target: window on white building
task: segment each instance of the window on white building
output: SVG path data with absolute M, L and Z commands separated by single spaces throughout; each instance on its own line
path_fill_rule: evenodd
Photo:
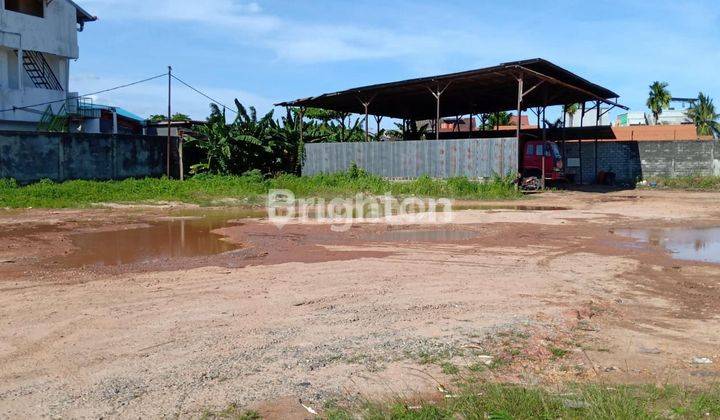
M 25 14 L 29 15 L 44 18 L 44 0 L 5 0 L 5 8 L 6 10 Z

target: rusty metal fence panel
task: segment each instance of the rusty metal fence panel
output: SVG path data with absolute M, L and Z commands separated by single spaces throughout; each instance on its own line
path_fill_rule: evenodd
M 498 175 L 508 175 L 518 173 L 518 143 L 516 138 L 496 138 L 494 139 L 474 139 L 409 141 L 354 143 L 329 143 L 307 144 L 305 148 L 306 155 L 303 167 L 303 175 L 313 175 L 321 173 L 335 173 L 347 170 L 353 162 L 359 167 L 373 174 L 394 179 L 411 179 L 426 175 L 435 178 L 446 178 L 460 176 L 471 178 L 486 178 Z

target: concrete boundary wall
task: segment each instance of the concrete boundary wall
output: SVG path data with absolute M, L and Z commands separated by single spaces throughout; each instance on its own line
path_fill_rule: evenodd
M 64 133 L 4 132 L 0 130 L 0 178 L 13 178 L 24 184 L 46 179 L 61 181 L 76 179 L 93 179 L 102 180 L 149 177 L 160 177 L 166 173 L 166 156 L 167 138 L 161 137 L 98 134 Z M 176 166 L 176 141 L 173 140 L 171 162 L 171 169 Z
M 717 141 L 696 140 L 684 141 L 601 141 L 597 143 L 597 168 L 595 159 L 596 149 L 595 142 L 591 140 L 582 141 L 582 150 L 577 142 L 566 142 L 566 155 L 569 160 L 581 158 L 582 168 L 582 184 L 595 183 L 597 171 L 614 172 L 618 182 L 630 184 L 642 179 L 654 177 L 671 177 L 720 175 L 720 146 Z M 581 178 L 580 167 L 569 167 L 567 172 L 575 174 L 575 181 L 579 183 Z
M 458 176 L 465 176 L 469 178 L 487 178 L 501 174 L 514 174 L 518 172 L 517 138 L 498 138 L 496 139 L 480 139 L 405 141 L 307 144 L 305 148 L 306 154 L 303 166 L 303 175 L 309 175 L 346 171 L 353 162 L 359 167 L 373 174 L 393 179 L 411 179 L 426 175 L 435 178 L 446 178 Z

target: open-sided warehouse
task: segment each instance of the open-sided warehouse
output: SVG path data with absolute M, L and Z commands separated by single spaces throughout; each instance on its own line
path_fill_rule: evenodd
M 616 102 L 620 95 L 543 59 L 533 59 L 506 63 L 484 69 L 361 87 L 283 103 L 277 105 L 304 109 L 309 107 L 364 115 L 366 136 L 368 141 L 370 116 L 374 116 L 378 122 L 383 117 L 402 119 L 404 142 L 372 142 L 367 144 L 335 143 L 307 144 L 304 174 L 344 170 L 351 161 L 373 173 L 394 178 L 412 178 L 424 174 L 439 177 L 458 176 L 483 177 L 529 171 L 526 158 L 528 151 L 517 147 L 528 142 L 549 141 L 557 143 L 562 152 L 562 165 L 567 179 L 579 183 L 595 183 L 602 173 L 612 173 L 617 182 L 629 184 L 648 176 L 720 175 L 720 148 L 717 141 L 669 138 L 643 138 L 621 132 L 619 128 L 599 125 L 601 118 L 615 107 L 627 109 Z M 452 142 L 442 145 L 430 145 L 411 136 L 410 123 L 431 120 L 434 127 L 439 126 L 441 119 L 494 113 L 510 110 L 521 116 L 525 112 L 543 122 L 541 128 L 523 128 L 517 125 L 514 130 L 478 130 L 471 123 L 467 131 L 446 133 L 434 129 L 430 137 L 446 140 L 464 138 L 466 142 Z M 584 127 L 549 127 L 544 116 L 547 107 L 580 103 L 580 120 L 593 110 L 598 124 Z M 488 139 L 519 139 L 500 148 L 485 144 Z M 537 146 L 526 146 L 537 153 Z
M 366 140 L 369 140 L 369 124 L 370 116 L 402 119 L 403 140 L 421 140 L 410 138 L 410 123 L 422 120 L 433 120 L 433 127 L 439 127 L 442 118 L 449 117 L 472 116 L 514 110 L 518 116 L 531 109 L 543 120 L 547 107 L 577 103 L 583 104 L 583 115 L 589 102 L 597 109 L 598 119 L 611 108 L 623 106 L 616 103 L 619 95 L 608 89 L 587 80 L 548 61 L 539 59 L 510 62 L 487 68 L 451 74 L 360 87 L 313 97 L 280 103 L 279 106 L 296 107 L 302 111 L 310 107 L 346 113 L 365 115 Z M 323 145 L 307 145 L 306 167 L 313 168 L 329 167 L 316 159 L 328 159 L 328 154 L 333 153 L 338 157 L 338 162 L 347 162 L 347 156 L 356 153 L 354 145 Z M 522 146 L 525 141 L 536 140 L 544 141 L 548 139 L 548 129 L 524 130 L 518 125 L 512 137 L 519 140 L 511 154 L 522 157 Z M 508 132 L 470 131 L 461 133 L 450 133 L 442 137 L 467 138 L 476 142 L 482 142 L 482 138 L 494 137 L 499 138 L 508 137 Z M 418 168 L 429 167 L 434 163 L 420 159 L 399 177 L 413 177 Z M 490 159 L 489 167 L 501 167 L 503 175 L 508 168 L 492 160 L 505 156 L 480 155 L 479 159 Z M 385 142 L 374 151 L 380 155 L 393 154 L 393 144 Z M 368 169 L 381 175 L 398 171 L 373 167 Z M 434 128 L 434 136 L 437 141 L 441 138 L 440 130 Z M 513 168 L 517 173 L 526 170 L 519 159 L 520 167 Z M 421 152 L 407 158 L 423 159 Z M 447 159 L 432 154 L 425 159 Z M 460 162 L 451 160 L 450 165 L 462 166 Z M 590 131 L 585 138 L 591 138 L 597 131 Z M 386 160 L 386 165 L 398 160 L 392 158 Z M 549 147 L 542 146 L 543 157 Z M 467 157 L 462 153 L 455 153 L 459 157 Z M 546 178 L 544 170 L 540 177 Z M 549 173 L 554 168 L 546 168 Z M 602 105 L 606 107 L 600 111 Z

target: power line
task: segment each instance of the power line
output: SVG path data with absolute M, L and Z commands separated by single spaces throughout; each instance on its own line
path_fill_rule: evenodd
M 237 111 L 218 101 L 209 96 L 198 89 L 190 85 L 174 75 L 172 75 L 172 79 L 173 78 L 179 82 L 197 93 L 213 102 L 214 103 L 223 107 L 237 114 Z
M 161 74 L 133 82 L 81 95 L 69 99 L 75 99 L 101 94 L 121 89 L 130 87 L 164 77 L 167 77 L 168 73 Z M 190 89 L 214 103 L 232 112 L 237 114 L 238 111 L 215 99 L 176 76 L 171 74 L 171 77 Z M 14 106 L 10 108 L 0 110 L 0 113 L 15 111 L 20 110 L 27 112 L 32 112 L 39 113 L 39 111 L 32 109 L 43 106 L 57 103 L 66 102 L 68 99 L 62 99 L 51 101 L 24 106 Z
M 90 93 L 71 98 L 70 99 L 76 99 L 96 95 L 113 91 L 129 87 L 150 81 L 163 77 L 167 77 L 167 72 L 162 74 L 158 75 L 134 82 Z M 31 108 L 35 108 L 40 106 L 49 105 L 57 103 L 66 102 L 68 99 L 64 99 L 52 101 L 31 105 L 19 107 L 14 107 L 6 109 L 0 110 L 0 114 L 1 113 L 12 111 L 21 110 L 28 112 L 32 112 Z

